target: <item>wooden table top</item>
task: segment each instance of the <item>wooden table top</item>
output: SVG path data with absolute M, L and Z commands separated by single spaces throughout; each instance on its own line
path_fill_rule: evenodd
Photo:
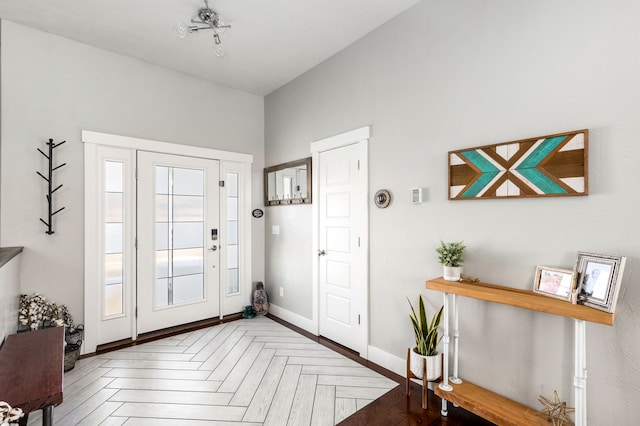
M 0 349 L 0 400 L 5 401 L 15 408 L 20 408 L 26 413 L 62 403 L 63 399 L 64 349 L 64 327 L 53 327 L 39 330 L 9 335 Z

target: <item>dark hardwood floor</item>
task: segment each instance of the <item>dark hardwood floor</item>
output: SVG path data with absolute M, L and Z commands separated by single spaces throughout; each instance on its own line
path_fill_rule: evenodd
M 435 395 L 432 391 L 428 390 L 428 409 L 424 410 L 421 406 L 421 386 L 412 382 L 411 397 L 405 396 L 405 387 L 404 382 L 396 388 L 369 404 L 340 423 L 339 426 L 361 426 L 421 425 L 436 426 L 445 425 L 449 426 L 470 425 L 489 426 L 494 424 L 481 418 L 458 407 L 448 404 L 448 415 L 445 417 L 441 415 L 441 399 Z

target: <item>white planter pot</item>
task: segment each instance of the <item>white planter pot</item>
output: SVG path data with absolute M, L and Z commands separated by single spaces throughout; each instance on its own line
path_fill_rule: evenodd
M 443 275 L 444 279 L 450 281 L 460 281 L 462 271 L 462 267 L 453 267 L 443 266 L 444 270 Z
M 424 375 L 424 361 L 426 358 L 427 378 L 428 381 L 432 381 L 438 379 L 442 374 L 442 358 L 440 352 L 432 356 L 424 356 L 417 353 L 415 346 L 410 353 L 410 370 L 417 378 L 422 379 Z

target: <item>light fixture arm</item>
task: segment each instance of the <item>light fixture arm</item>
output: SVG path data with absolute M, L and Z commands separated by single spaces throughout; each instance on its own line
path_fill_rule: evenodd
M 229 25 L 225 25 L 223 26 L 208 26 L 204 27 L 192 26 L 188 26 L 188 28 L 190 33 L 197 32 L 201 30 L 207 30 L 214 29 L 212 30 L 223 29 L 227 29 L 232 27 Z M 192 22 L 194 22 L 195 23 L 196 22 L 192 20 Z

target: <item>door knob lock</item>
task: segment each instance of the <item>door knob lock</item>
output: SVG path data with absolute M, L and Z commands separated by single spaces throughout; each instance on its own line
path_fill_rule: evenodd
M 212 245 L 211 248 L 207 249 L 210 251 L 216 251 L 218 247 L 216 246 L 218 245 Z
M 318 256 L 322 256 L 326 255 L 326 254 L 325 250 L 318 250 Z

